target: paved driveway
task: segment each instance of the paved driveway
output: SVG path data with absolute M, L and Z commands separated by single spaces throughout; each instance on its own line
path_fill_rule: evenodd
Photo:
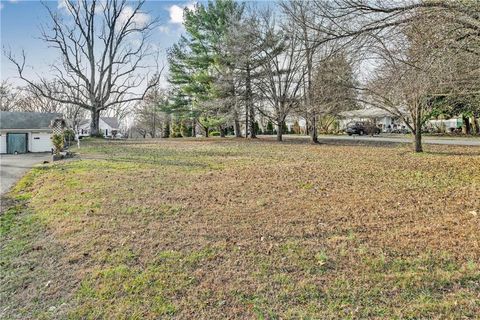
M 413 143 L 413 136 L 406 135 L 384 134 L 372 137 L 367 135 L 361 136 L 355 135 L 351 136 L 345 135 L 318 135 L 319 140 L 329 141 L 350 141 L 373 142 L 402 143 Z M 425 144 L 438 144 L 447 145 L 470 146 L 480 146 L 480 137 L 447 137 L 423 136 L 421 141 Z M 286 140 L 297 140 L 301 141 L 303 140 L 307 141 L 310 137 L 303 135 L 288 135 L 284 136 Z M 265 136 L 270 138 L 275 139 L 275 136 Z
M 373 141 L 388 142 L 401 143 L 413 143 L 413 137 L 406 136 L 400 135 L 389 135 L 382 134 L 382 135 L 373 137 L 369 136 L 361 136 L 355 135 L 351 136 L 345 135 L 340 135 L 336 136 L 332 135 L 319 135 L 319 139 L 335 140 L 354 141 L 367 141 L 365 142 Z M 441 144 L 448 145 L 471 146 L 480 146 L 480 138 L 460 137 L 442 137 L 422 136 L 422 142 L 426 144 Z
M 21 154 L 17 155 L 3 154 L 0 157 L 0 194 L 4 194 L 6 192 L 24 175 L 27 170 L 31 168 L 35 165 L 43 162 L 44 161 L 51 161 L 51 157 L 50 153 L 29 153 L 27 154 Z

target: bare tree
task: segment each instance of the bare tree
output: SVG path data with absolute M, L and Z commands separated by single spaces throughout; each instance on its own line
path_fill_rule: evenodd
M 5 80 L 3 80 L 0 84 L 0 110 L 3 111 L 13 111 L 17 109 L 18 91 L 10 84 Z
M 264 45 L 262 51 L 266 58 L 264 62 L 260 67 L 261 75 L 258 80 L 256 86 L 260 94 L 263 106 L 259 108 L 260 112 L 271 120 L 277 126 L 277 141 L 282 141 L 283 130 L 286 118 L 299 103 L 300 97 L 302 80 L 304 76 L 302 53 L 298 48 L 301 39 L 294 34 L 286 36 L 278 31 L 274 18 L 268 11 L 263 18 L 263 30 L 261 34 Z
M 365 98 L 362 102 L 376 106 L 387 111 L 403 120 L 403 121 L 415 136 L 415 152 L 422 152 L 422 126 L 431 118 L 432 104 L 432 99 L 440 81 L 449 67 L 444 53 L 434 50 L 435 39 L 422 21 L 416 20 L 402 28 L 403 36 L 397 38 L 395 43 L 386 43 L 379 41 L 377 46 L 374 46 L 375 53 L 380 64 L 376 71 L 375 76 L 366 87 L 360 88 Z
M 307 27 L 311 24 L 315 25 L 322 24 L 318 19 L 324 19 L 314 13 L 312 3 L 308 1 L 282 1 L 280 4 L 285 14 L 290 20 L 290 33 L 296 33 L 300 40 L 299 49 L 303 51 L 304 67 L 305 76 L 303 79 L 303 93 L 302 114 L 305 118 L 306 122 L 307 131 L 310 135 L 310 139 L 312 143 L 318 143 L 317 124 L 318 118 L 318 114 L 313 101 L 313 82 L 315 59 L 316 53 L 318 52 L 322 37 L 322 33 L 318 30 Z
M 437 21 L 436 28 L 442 27 L 439 21 L 449 22 L 450 32 L 445 32 L 437 39 L 459 49 L 479 55 L 480 51 L 479 42 L 480 17 L 478 13 L 480 9 L 480 3 L 476 1 L 468 1 L 432 0 L 431 1 L 411 0 L 400 1 L 392 0 L 373 1 L 369 0 L 312 0 L 312 9 L 315 14 L 330 22 L 320 24 L 310 21 L 306 22 L 308 28 L 320 31 L 327 35 L 322 41 L 328 41 L 374 34 L 379 35 L 419 20 L 427 18 L 432 21 Z M 472 46 L 473 42 L 477 45 Z
M 59 90 L 59 86 L 53 81 L 52 82 L 40 83 L 33 85 L 28 84 L 24 87 L 18 88 L 19 92 L 18 100 L 17 104 L 18 110 L 25 112 L 35 112 L 54 113 L 58 113 L 63 112 L 65 104 L 45 97 L 41 94 L 38 88 L 42 88 L 42 90 Z
M 48 80 L 42 76 L 37 83 L 25 74 L 26 58 L 24 50 L 19 60 L 9 51 L 7 56 L 16 66 L 20 78 L 36 89 L 44 97 L 56 102 L 78 106 L 89 111 L 91 115 L 91 135 L 98 134 L 100 113 L 114 106 L 143 99 L 147 90 L 157 84 L 159 77 L 158 70 L 154 76 L 154 80 L 148 79 L 148 73 L 144 73 L 147 66 L 145 63 L 154 52 L 148 42 L 149 35 L 157 23 L 156 19 L 151 20 L 147 14 L 141 11 L 144 1 L 132 3 L 125 0 L 81 0 L 77 1 L 65 0 L 64 5 L 67 14 L 62 14 L 45 5 L 50 17 L 50 25 L 43 28 L 41 38 L 60 53 L 61 63 L 51 65 L 58 87 L 50 87 L 46 85 Z
M 144 100 L 138 103 L 134 111 L 134 128 L 145 138 L 148 133 L 152 138 L 155 138 L 159 136 L 163 136 L 163 132 L 169 117 L 164 111 L 168 103 L 168 97 L 167 92 L 157 87 L 150 89 Z

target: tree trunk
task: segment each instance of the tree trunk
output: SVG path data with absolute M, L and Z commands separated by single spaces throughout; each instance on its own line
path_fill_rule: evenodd
M 414 129 L 415 141 L 415 152 L 423 152 L 422 143 L 422 107 L 420 103 L 416 102 L 415 109 L 415 121 L 413 129 Z
M 165 124 L 165 126 L 163 134 L 163 138 L 169 138 L 170 134 L 170 128 L 168 120 Z
M 306 135 L 310 135 L 310 130 L 309 126 L 310 126 L 308 118 L 308 113 L 306 113 L 305 118 L 305 133 Z
M 255 118 L 255 113 L 253 108 L 253 104 L 250 105 L 250 110 L 249 114 L 250 118 L 250 138 L 258 138 L 256 137 Z
M 251 77 L 251 73 L 250 66 L 247 62 L 246 68 L 245 91 L 246 118 L 246 131 L 245 135 L 246 139 L 249 135 L 251 138 L 255 138 L 254 125 L 255 118 L 253 111 L 252 98 Z
M 248 113 L 249 115 L 249 111 L 248 106 L 245 106 L 245 138 L 248 138 L 249 118 Z
M 471 128 L 469 120 L 469 118 L 463 115 L 462 116 L 463 127 L 462 130 L 464 134 L 470 134 L 471 132 Z
M 479 134 L 480 132 L 480 130 L 478 120 L 477 120 L 475 115 L 472 115 L 471 119 L 472 125 L 472 134 Z
M 314 113 L 313 113 L 311 125 L 310 135 L 310 139 L 311 143 L 318 143 L 318 139 L 317 124 L 317 115 Z
M 225 131 L 223 127 L 221 126 L 219 127 L 220 137 L 225 138 Z
M 100 112 L 96 110 L 91 110 L 91 117 L 90 132 L 90 136 L 98 136 L 99 134 L 99 126 Z
M 234 124 L 235 137 L 239 138 L 243 135 L 241 135 L 240 122 L 237 117 L 237 115 L 235 115 Z
M 415 152 L 420 153 L 418 152 L 423 152 L 422 143 L 422 120 L 420 107 L 417 107 L 416 117 L 415 122 L 416 120 L 415 127 L 415 133 L 414 131 L 415 139 Z
M 205 133 L 205 137 L 208 138 L 209 136 L 209 127 L 204 127 Z
M 421 129 L 418 129 L 418 127 L 415 131 L 415 152 L 419 153 L 422 152 L 423 152 L 422 143 L 422 138 Z
M 196 120 L 194 117 L 192 120 L 192 129 L 191 133 L 192 137 L 196 137 Z
M 277 124 L 277 139 L 275 140 L 279 141 L 283 141 L 283 121 L 278 121 Z

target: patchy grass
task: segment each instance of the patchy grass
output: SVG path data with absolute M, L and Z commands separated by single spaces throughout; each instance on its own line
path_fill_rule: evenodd
M 79 160 L 38 167 L 20 181 L 9 196 L 15 202 L 1 215 L 0 264 L 0 318 L 138 319 L 176 318 L 339 319 L 375 318 L 379 319 L 474 318 L 480 313 L 480 149 L 471 147 L 427 146 L 427 152 L 421 155 L 412 154 L 409 146 L 313 145 L 213 138 L 200 140 L 136 141 L 90 141 L 81 147 Z

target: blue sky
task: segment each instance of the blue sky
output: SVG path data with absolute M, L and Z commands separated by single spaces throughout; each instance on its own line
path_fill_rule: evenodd
M 11 0 L 0 0 L 0 39 L 2 48 L 11 49 L 13 53 L 20 55 L 22 48 L 26 53 L 29 72 L 33 77 L 33 72 L 45 75 L 49 75 L 49 66 L 59 56 L 55 49 L 49 49 L 45 43 L 39 39 L 40 33 L 39 26 L 49 21 L 46 10 L 41 1 Z M 182 22 L 183 7 L 192 5 L 192 1 L 156 1 L 150 0 L 144 6 L 144 11 L 151 17 L 158 17 L 160 21 L 159 27 L 154 32 L 150 41 L 161 49 L 161 60 L 165 61 L 165 50 L 176 42 L 183 31 Z M 6 79 L 15 84 L 23 84 L 20 80 L 16 79 L 16 71 L 11 63 L 1 54 L 1 80 Z M 45 4 L 56 10 L 61 10 L 61 1 L 46 1 Z

